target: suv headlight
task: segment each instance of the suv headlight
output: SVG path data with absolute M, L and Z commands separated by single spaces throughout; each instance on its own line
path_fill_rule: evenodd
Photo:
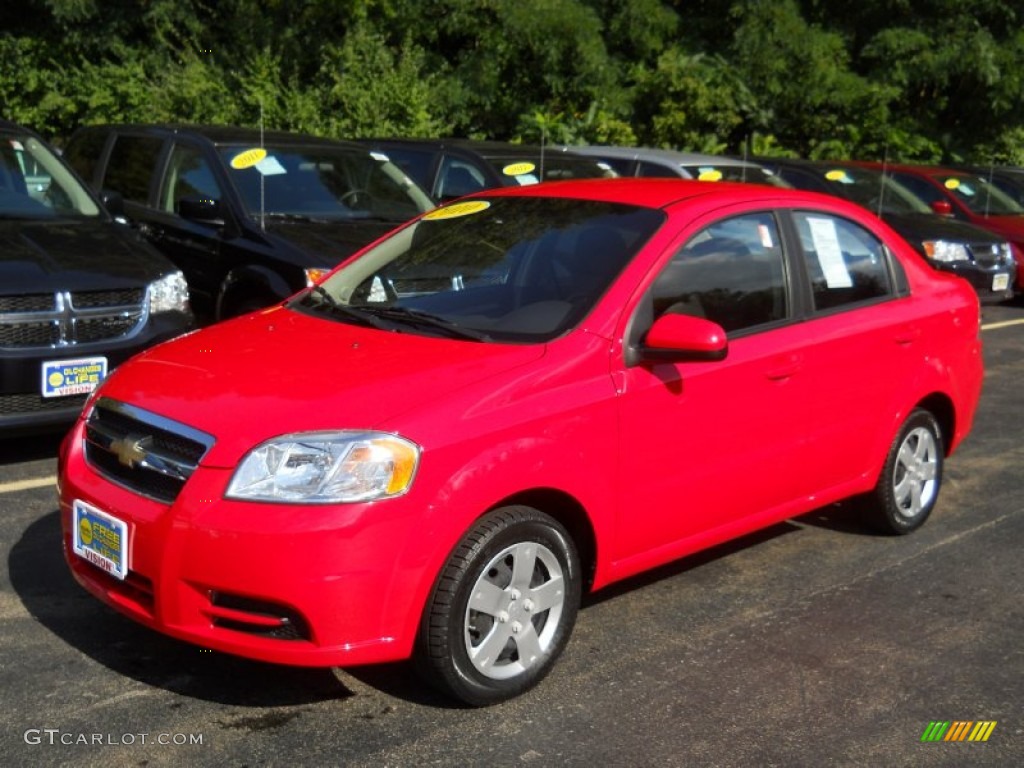
M 924 241 L 923 246 L 929 259 L 938 262 L 949 263 L 961 261 L 970 261 L 971 257 L 965 245 L 961 243 L 957 243 L 946 241 L 936 240 L 934 241 Z
M 188 285 L 182 273 L 178 271 L 169 274 L 149 285 L 149 306 L 151 314 L 169 311 L 187 312 L 189 308 L 189 300 Z
M 405 493 L 411 484 L 417 468 L 420 450 L 414 443 L 398 436 L 375 432 L 336 431 L 289 434 L 265 442 L 247 454 L 235 472 L 226 492 L 228 498 L 273 502 L 336 503 L 357 502 L 396 496 Z

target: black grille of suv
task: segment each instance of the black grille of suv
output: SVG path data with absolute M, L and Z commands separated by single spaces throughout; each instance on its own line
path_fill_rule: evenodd
M 146 319 L 146 290 L 142 288 L 116 290 L 69 292 L 12 296 L 0 296 L 0 347 L 11 348 L 56 347 L 118 339 L 130 336 L 140 328 Z
M 85 458 L 98 472 L 114 482 L 142 495 L 167 503 L 173 502 L 213 442 L 209 435 L 144 410 L 102 397 L 92 409 L 86 425 L 85 438 Z
M 68 409 L 81 409 L 87 398 L 86 394 L 55 398 L 48 398 L 35 394 L 0 394 L 0 415 L 4 415 L 58 411 Z

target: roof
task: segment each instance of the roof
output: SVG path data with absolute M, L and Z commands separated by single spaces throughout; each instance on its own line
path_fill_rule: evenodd
M 761 201 L 770 206 L 794 204 L 819 205 L 828 207 L 847 206 L 859 211 L 858 207 L 832 196 L 800 190 L 734 182 L 718 182 L 713 184 L 695 180 L 679 178 L 650 178 L 620 177 L 616 178 L 558 181 L 535 185 L 489 189 L 470 196 L 474 198 L 486 196 L 550 196 L 624 203 L 656 208 L 663 208 L 682 201 L 701 199 L 708 202 L 720 201 L 724 204 L 748 201 Z
M 345 146 L 366 151 L 366 147 L 357 142 L 284 131 L 262 131 L 257 128 L 234 126 L 165 123 L 157 124 L 142 124 L 122 123 L 87 126 L 80 130 L 113 130 L 136 133 L 163 135 L 172 134 L 201 136 L 218 145 L 230 145 L 234 144 L 257 145 L 268 143 L 314 146 Z

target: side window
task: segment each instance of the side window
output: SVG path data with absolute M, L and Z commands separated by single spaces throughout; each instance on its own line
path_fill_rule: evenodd
M 703 230 L 688 241 L 657 278 L 652 289 L 654 317 L 670 312 L 704 317 L 719 324 L 729 333 L 782 320 L 788 316 L 788 301 L 782 251 L 776 221 L 770 212 L 745 215 L 720 221 Z
M 108 134 L 98 130 L 85 131 L 70 142 L 63 156 L 64 158 L 89 186 L 93 186 L 93 179 L 96 167 L 104 148 Z
M 438 189 L 438 199 L 443 200 L 449 200 L 482 190 L 485 186 L 485 181 L 481 171 L 470 164 L 456 158 L 446 156 L 443 161 L 439 176 Z
M 638 165 L 637 176 L 645 178 L 679 178 L 681 174 L 665 166 L 644 161 L 640 161 Z
M 121 194 L 126 201 L 144 204 L 148 202 L 150 184 L 163 141 L 159 138 L 132 136 L 117 136 L 108 163 L 107 174 L 100 187 L 113 190 Z
M 888 262 L 887 252 L 881 242 L 871 233 L 853 222 L 823 213 L 797 212 L 794 217 L 799 236 L 804 261 L 812 289 L 815 310 L 826 310 L 890 296 L 894 293 Z
M 930 205 L 935 202 L 943 200 L 943 196 L 930 182 L 910 174 L 895 173 L 890 175 L 897 181 L 916 195 Z
M 215 179 L 211 167 L 200 151 L 194 147 L 178 144 L 173 147 L 166 175 L 160 191 L 159 208 L 169 212 L 178 212 L 178 202 L 184 198 L 196 198 L 219 200 L 222 196 L 221 190 Z

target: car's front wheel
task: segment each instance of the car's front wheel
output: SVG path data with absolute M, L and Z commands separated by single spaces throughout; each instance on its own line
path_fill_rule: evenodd
M 942 432 L 934 416 L 926 410 L 916 409 L 906 420 L 889 449 L 885 464 L 871 498 L 872 522 L 885 533 L 906 534 L 920 527 L 928 517 L 936 504 L 942 480 L 944 452 Z
M 471 706 L 485 706 L 516 696 L 538 683 L 548 672 L 568 641 L 578 609 L 581 589 L 579 558 L 571 537 L 562 525 L 546 514 L 529 507 L 512 506 L 489 512 L 467 533 L 451 555 L 439 577 L 423 617 L 417 651 L 417 667 L 430 683 Z

